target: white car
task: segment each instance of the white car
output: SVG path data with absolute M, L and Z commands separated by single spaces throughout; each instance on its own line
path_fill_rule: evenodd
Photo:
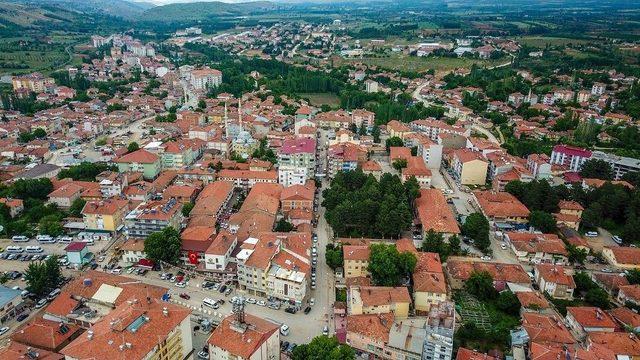
M 264 300 L 260 300 L 255 303 L 259 306 L 266 307 L 267 305 L 267 304 Z
M 47 300 L 46 299 L 42 299 L 40 300 L 35 304 L 35 308 L 38 309 L 43 307 L 47 304 Z
M 280 327 L 280 332 L 283 336 L 287 336 L 289 333 L 289 329 L 288 325 L 284 324 Z
M 310 298 L 309 303 L 310 306 L 313 306 L 315 304 L 315 300 L 314 298 Z
M 0 335 L 3 335 L 9 331 L 9 327 L 4 327 L 0 328 Z
M 179 288 L 184 288 L 186 287 L 186 283 L 184 282 L 178 282 L 174 285 Z
M 257 300 L 253 298 L 248 298 L 247 300 L 246 298 L 246 303 L 251 304 L 256 304 L 257 302 Z
M 586 232 L 585 235 L 587 237 L 596 237 L 598 236 L 598 232 L 596 231 L 588 231 L 590 232 Z
M 507 245 L 504 243 L 501 244 L 501 249 L 504 250 L 508 249 L 507 248 Z
M 486 261 L 490 261 L 491 259 L 491 257 L 489 256 L 483 256 L 482 255 L 481 260 Z

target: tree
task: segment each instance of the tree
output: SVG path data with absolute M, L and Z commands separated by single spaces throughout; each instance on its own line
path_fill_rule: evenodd
M 45 130 L 41 128 L 38 128 L 33 131 L 33 135 L 37 138 L 41 139 L 46 137 L 47 135 L 46 131 Z
M 515 294 L 511 291 L 505 290 L 500 293 L 496 301 L 496 307 L 500 310 L 510 315 L 514 316 L 518 316 L 520 311 L 521 306 L 520 302 Z
M 130 153 L 139 150 L 139 144 L 136 142 L 131 142 L 127 147 L 127 149 L 128 153 Z
M 174 265 L 179 264 L 180 259 L 182 243 L 178 232 L 172 227 L 167 227 L 161 231 L 150 234 L 144 241 L 144 250 L 147 258 L 157 263 L 164 262 Z
M 329 267 L 334 270 L 339 267 L 343 266 L 343 250 L 341 246 L 330 244 L 326 244 L 325 258 L 326 262 Z
M 44 234 L 49 235 L 54 237 L 64 234 L 64 229 L 61 223 L 61 220 L 59 216 L 55 214 L 52 215 L 48 215 L 41 218 L 38 225 L 40 234 Z
M 430 252 L 439 254 L 441 261 L 445 261 L 449 254 L 449 249 L 447 245 L 444 241 L 443 235 L 440 233 L 436 233 L 433 229 L 429 229 L 423 241 L 421 246 L 421 250 L 425 252 Z
M 86 203 L 86 201 L 81 198 L 78 198 L 74 200 L 69 209 L 69 214 L 74 217 L 81 217 L 82 215 L 82 210 L 84 207 Z
M 458 236 L 454 235 L 449 238 L 448 248 L 449 246 L 449 255 L 460 255 L 463 253 L 460 240 Z
M 396 159 L 395 161 L 394 159 L 393 165 L 392 163 L 393 168 L 400 172 L 401 172 L 401 170 L 407 167 L 407 160 L 405 159 Z
M 103 172 L 108 170 L 113 171 L 118 170 L 116 166 L 105 163 L 101 163 L 83 162 L 78 165 L 72 166 L 66 169 L 62 169 L 57 175 L 58 179 L 70 178 L 77 181 L 95 181 L 97 175 Z
M 490 244 L 489 233 L 490 229 L 488 220 L 486 218 L 482 213 L 478 212 L 468 215 L 462 228 L 462 232 L 467 236 L 473 239 L 475 246 L 479 248 L 481 251 L 486 252 L 489 250 Z
M 291 232 L 294 228 L 293 224 L 292 224 L 286 220 L 287 219 L 281 218 L 276 224 L 274 231 L 279 232 Z
M 39 297 L 47 294 L 48 285 L 48 281 L 46 273 L 46 268 L 42 262 L 31 262 L 28 267 L 25 273 L 25 279 L 27 283 L 27 290 L 32 293 Z
M 490 273 L 483 271 L 480 272 L 474 271 L 469 278 L 465 283 L 464 287 L 466 291 L 473 295 L 477 298 L 482 301 L 489 300 L 496 298 L 497 292 L 494 287 L 493 283 L 493 279 Z
M 48 194 L 53 191 L 53 186 L 50 179 L 46 178 L 42 178 L 40 179 L 21 179 L 14 182 L 7 190 L 8 195 L 20 199 L 27 199 L 31 198 L 36 199 L 47 199 Z
M 389 245 L 382 243 L 370 245 L 370 253 L 368 270 L 371 274 L 373 283 L 379 286 L 397 286 L 401 284 L 406 277 L 410 276 L 413 272 L 417 263 L 417 259 L 415 255 L 409 252 L 399 253 L 397 249 L 394 245 Z
M 573 277 L 574 281 L 576 285 L 575 291 L 579 294 L 584 293 L 593 288 L 594 288 L 598 286 L 593 282 L 588 274 L 584 272 L 577 272 Z
M 595 178 L 605 180 L 613 180 L 613 171 L 609 163 L 603 160 L 599 159 L 589 159 L 583 163 L 580 173 L 581 177 L 586 178 Z
M 575 245 L 571 244 L 567 244 L 568 259 L 571 263 L 576 264 L 583 264 L 586 260 L 588 253 L 585 249 L 576 247 Z
M 367 135 L 367 127 L 364 121 L 363 121 L 358 131 L 358 135 L 362 136 Z
M 32 293 L 40 297 L 44 296 L 54 289 L 58 287 L 62 279 L 62 274 L 56 257 L 52 257 L 44 262 L 33 262 L 29 265 L 25 274 L 25 278 L 27 282 L 27 290 Z
M 206 107 L 206 103 L 205 100 L 202 99 L 198 101 L 198 108 L 203 109 L 207 108 Z
M 629 283 L 629 284 L 634 285 L 640 284 L 640 269 L 629 269 L 631 270 L 627 270 L 626 278 Z
M 551 233 L 557 231 L 557 223 L 555 218 L 550 214 L 543 211 L 535 210 L 530 213 L 529 221 L 530 225 L 534 227 L 544 233 Z
M 391 152 L 390 151 L 390 147 L 403 147 L 404 145 L 404 143 L 402 139 L 396 136 L 388 138 L 385 142 L 385 145 L 387 153 Z
M 606 291 L 597 286 L 589 290 L 588 290 L 585 296 L 585 301 L 591 305 L 605 310 L 611 307 L 609 300 L 609 296 Z
M 372 135 L 374 143 L 380 143 L 380 135 L 381 135 L 379 127 L 376 125 L 373 126 L 371 134 Z
M 355 359 L 355 352 L 349 345 L 339 344 L 337 338 L 323 335 L 313 338 L 309 344 L 301 344 L 295 348 L 292 354 L 292 360 L 351 360 Z
M 184 205 L 181 211 L 183 216 L 184 217 L 188 217 L 195 204 L 190 202 L 185 204 Z

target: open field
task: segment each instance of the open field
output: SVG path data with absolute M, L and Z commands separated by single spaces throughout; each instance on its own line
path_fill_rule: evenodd
M 30 38 L 12 38 L 0 39 L 0 73 L 25 73 L 37 71 L 47 73 L 54 71 L 68 64 L 72 64 L 76 65 L 80 63 L 80 58 L 72 53 L 74 45 L 87 40 L 86 36 L 79 36 L 71 34 L 61 33 L 57 33 L 50 36 L 51 43 L 38 42 Z
M 524 45 L 536 47 L 543 48 L 548 45 L 551 46 L 565 46 L 568 44 L 585 44 L 590 42 L 588 40 L 580 39 L 576 39 L 557 37 L 528 36 L 524 37 L 517 37 L 513 39 Z
M 340 101 L 339 97 L 334 94 L 330 93 L 302 93 L 298 95 L 302 98 L 306 98 L 310 101 L 313 106 L 317 106 L 328 105 L 332 107 L 340 105 Z
M 457 68 L 469 68 L 474 64 L 481 66 L 493 66 L 508 61 L 503 59 L 499 60 L 488 60 L 461 58 L 420 57 L 401 55 L 393 55 L 388 57 L 338 58 L 335 63 L 338 66 L 343 64 L 356 63 L 362 63 L 371 66 L 371 65 L 394 70 L 411 71 L 416 71 L 421 72 L 433 69 L 438 72 L 445 72 L 453 70 Z

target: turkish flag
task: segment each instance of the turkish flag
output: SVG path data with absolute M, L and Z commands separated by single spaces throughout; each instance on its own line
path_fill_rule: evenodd
M 198 255 L 196 252 L 190 251 L 189 252 L 188 257 L 191 264 L 197 265 L 199 262 Z

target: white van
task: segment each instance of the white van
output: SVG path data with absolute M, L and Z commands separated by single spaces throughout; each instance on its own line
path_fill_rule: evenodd
M 203 301 L 203 305 L 209 307 L 216 309 L 220 306 L 217 305 L 217 301 L 209 298 L 204 298 Z
M 58 288 L 57 288 L 52 291 L 51 291 L 47 297 L 48 300 L 51 301 L 55 299 L 61 292 L 62 291 Z
M 12 239 L 13 242 L 28 242 L 30 239 L 26 236 L 24 236 L 20 235 L 22 236 L 13 236 Z
M 26 248 L 26 252 L 31 253 L 42 253 L 43 251 L 43 249 L 39 246 L 27 246 Z
M 37 235 L 36 238 L 37 241 L 43 243 L 48 243 L 53 241 L 54 240 L 51 236 L 47 235 Z
M 6 248 L 6 252 L 11 253 L 21 253 L 25 250 L 22 247 L 18 246 L 9 246 Z

